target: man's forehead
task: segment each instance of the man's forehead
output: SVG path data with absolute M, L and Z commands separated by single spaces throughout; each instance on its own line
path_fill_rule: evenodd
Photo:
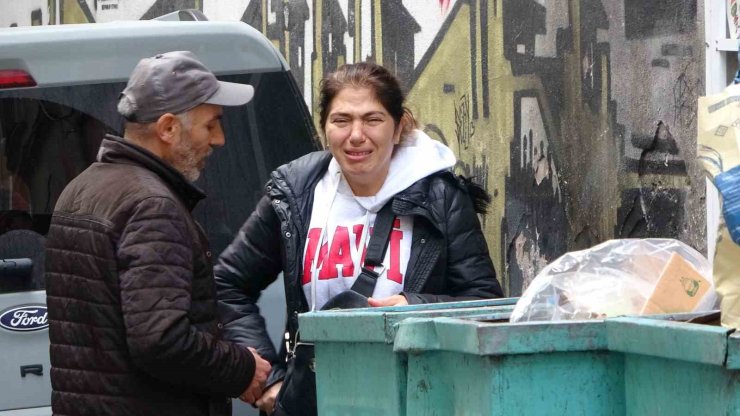
M 223 107 L 219 105 L 209 104 L 201 104 L 194 109 L 197 114 L 202 117 L 211 120 L 209 119 L 221 118 L 223 114 Z

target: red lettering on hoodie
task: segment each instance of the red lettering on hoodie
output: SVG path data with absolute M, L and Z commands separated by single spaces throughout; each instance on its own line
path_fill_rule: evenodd
M 311 266 L 314 259 L 321 234 L 321 228 L 314 228 L 309 230 L 307 238 L 307 248 L 304 257 L 304 263 L 302 281 L 301 280 L 302 286 L 311 282 Z M 322 257 L 319 256 L 318 262 L 321 262 Z
M 354 267 L 350 250 L 350 241 L 347 227 L 342 226 L 338 226 L 335 230 L 334 236 L 331 243 L 328 260 L 321 268 L 319 275 L 320 280 L 332 279 L 338 277 L 338 267 L 342 268 L 341 276 L 352 276 L 354 273 Z
M 400 261 L 401 241 L 403 237 L 403 233 L 400 229 L 400 219 L 396 218 L 393 224 L 393 229 L 390 234 L 390 238 L 388 250 L 390 251 L 390 263 L 387 275 L 387 279 L 394 281 L 402 285 L 403 277 L 400 271 Z
M 333 279 L 340 276 L 339 268 L 341 268 L 341 277 L 354 277 L 355 266 L 352 260 L 351 245 L 348 227 L 338 226 L 331 241 L 331 249 L 326 243 L 322 244 L 317 260 L 318 279 L 323 280 Z M 400 219 L 395 218 L 390 236 L 388 249 L 390 259 L 386 278 L 402 285 L 403 281 L 400 264 L 401 241 L 404 237 L 401 228 Z M 302 280 L 302 286 L 311 282 L 311 265 L 316 254 L 317 246 L 322 233 L 320 228 L 309 229 L 307 247 L 304 259 L 304 266 Z M 352 225 L 355 249 L 359 249 L 362 232 L 364 224 Z M 359 264 L 364 265 L 367 249 L 367 243 L 362 249 L 362 253 Z M 368 233 L 368 241 L 372 234 L 374 227 L 370 227 Z M 368 270 L 374 270 L 373 266 L 367 265 Z
M 374 228 L 375 227 L 369 227 L 368 232 L 367 241 L 365 242 L 365 246 L 362 249 L 362 254 L 360 259 L 360 263 L 361 267 L 365 265 L 365 261 L 367 249 L 367 244 L 369 241 L 372 235 Z M 373 271 L 375 267 L 371 265 L 367 265 L 366 268 L 371 271 Z
M 360 239 L 361 239 L 364 226 L 363 224 L 358 224 L 353 226 L 353 232 L 355 236 L 355 247 L 358 251 L 359 249 L 360 243 Z

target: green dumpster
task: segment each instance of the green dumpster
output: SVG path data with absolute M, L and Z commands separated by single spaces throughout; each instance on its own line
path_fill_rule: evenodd
M 578 415 L 589 416 L 625 414 L 623 360 L 621 356 L 612 354 L 607 350 L 607 330 L 602 320 L 535 323 L 492 323 L 485 320 L 440 318 L 408 320 L 400 324 L 393 349 L 408 359 L 407 398 L 407 415 Z
M 498 299 L 379 308 L 311 312 L 300 315 L 301 340 L 315 343 L 315 357 L 318 411 L 322 416 L 341 415 L 406 415 L 406 355 L 393 353 L 393 344 L 397 324 L 405 319 L 422 317 L 429 318 L 443 316 L 483 316 L 507 319 L 518 298 Z
M 616 318 L 606 321 L 609 348 L 614 354 L 623 354 L 624 366 L 626 415 L 686 416 L 703 415 L 740 415 L 740 338 L 730 330 L 722 327 L 676 322 L 670 322 L 640 318 Z
M 604 320 L 527 323 L 494 323 L 481 318 L 471 319 L 440 318 L 406 320 L 399 325 L 394 344 L 396 353 L 407 357 L 407 415 L 642 415 L 740 415 L 740 398 L 738 390 L 740 361 L 740 338 L 721 327 L 666 321 L 654 318 L 617 318 Z

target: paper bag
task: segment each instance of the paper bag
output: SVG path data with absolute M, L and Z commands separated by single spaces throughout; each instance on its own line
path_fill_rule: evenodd
M 724 200 L 714 260 L 713 279 L 717 292 L 721 300 L 722 326 L 740 329 L 740 247 L 731 237 L 730 230 L 737 234 L 740 205 L 738 201 L 740 189 L 736 177 L 740 163 L 740 85 L 731 85 L 719 94 L 700 98 L 698 105 L 698 134 L 697 138 L 698 158 L 704 168 L 708 172 Z

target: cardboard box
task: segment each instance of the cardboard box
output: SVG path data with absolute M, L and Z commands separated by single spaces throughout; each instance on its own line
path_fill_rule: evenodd
M 662 314 L 692 311 L 710 288 L 710 282 L 695 269 L 692 264 L 685 260 L 681 255 L 673 253 L 666 264 L 652 293 L 643 307 L 641 314 Z

